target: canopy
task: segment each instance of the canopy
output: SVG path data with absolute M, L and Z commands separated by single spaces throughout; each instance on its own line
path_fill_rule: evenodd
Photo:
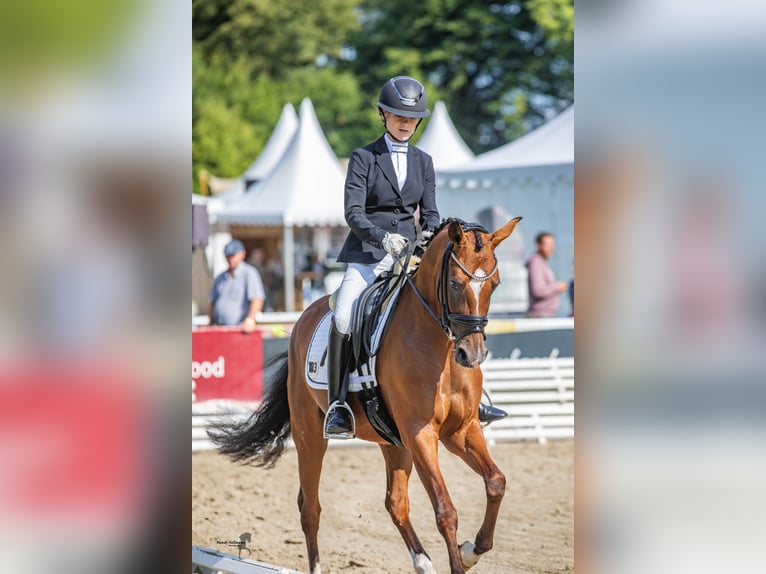
M 340 164 L 323 134 L 310 99 L 306 98 L 301 102 L 299 126 L 283 156 L 268 177 L 251 191 L 231 201 L 218 214 L 218 220 L 227 224 L 296 226 L 345 225 L 343 192 L 345 176 Z
M 244 173 L 242 179 L 248 184 L 264 180 L 276 166 L 284 154 L 298 127 L 298 117 L 292 104 L 287 102 L 284 106 L 275 128 L 265 146 L 255 161 Z
M 208 205 L 208 209 L 212 220 L 216 220 L 218 213 L 227 205 L 245 194 L 248 190 L 252 191 L 255 184 L 267 177 L 276 166 L 284 154 L 298 127 L 298 118 L 292 103 L 286 103 L 283 108 L 279 119 L 269 139 L 261 152 L 256 159 L 234 183 L 222 193 L 212 197 Z
M 510 169 L 573 164 L 574 160 L 574 104 L 563 112 L 538 128 L 507 144 L 478 156 L 468 163 L 447 170 L 450 175 L 463 175 L 474 172 L 505 171 Z
M 435 170 L 437 171 L 461 165 L 473 159 L 474 155 L 469 148 L 461 138 L 448 113 L 445 104 L 441 101 L 437 101 L 434 107 L 433 113 L 422 136 L 416 146 L 432 156 Z
M 525 270 L 519 266 L 523 259 L 518 253 L 531 253 L 534 248 L 532 239 L 540 231 L 552 232 L 556 237 L 557 250 L 550 262 L 556 276 L 562 281 L 571 277 L 574 253 L 574 105 L 547 123 L 512 142 L 479 156 L 463 165 L 437 172 L 438 202 L 441 215 L 447 217 L 478 218 L 486 209 L 502 209 L 504 219 L 522 215 L 524 219 L 512 236 L 518 245 L 515 254 L 509 256 L 514 262 L 513 266 L 505 263 L 504 287 L 499 290 L 496 299 L 519 300 L 508 288 L 525 284 Z M 569 308 L 568 297 L 562 297 L 562 312 Z M 519 288 L 517 294 L 526 290 Z
M 256 226 L 279 226 L 283 228 L 282 256 L 284 269 L 284 289 L 286 310 L 294 310 L 295 268 L 293 227 L 345 226 L 344 207 L 344 171 L 323 134 L 310 99 L 305 97 L 300 106 L 299 126 L 282 158 L 266 179 L 255 185 L 252 190 L 231 201 L 219 212 L 218 219 L 221 223 Z

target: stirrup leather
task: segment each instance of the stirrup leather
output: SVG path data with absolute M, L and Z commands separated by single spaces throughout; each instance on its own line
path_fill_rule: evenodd
M 336 400 L 330 404 L 325 415 L 323 426 L 323 438 L 328 439 L 339 439 L 346 440 L 355 438 L 355 429 L 356 427 L 354 414 L 348 403 L 344 402 L 342 403 Z M 349 415 L 351 423 L 351 431 L 346 433 L 328 434 L 327 429 L 328 422 L 331 416 L 337 409 L 342 409 L 347 411 Z

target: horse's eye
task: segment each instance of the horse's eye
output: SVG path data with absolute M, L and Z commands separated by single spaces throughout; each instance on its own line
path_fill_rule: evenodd
M 450 280 L 449 285 L 450 283 L 450 288 L 454 290 L 458 290 L 460 288 L 460 284 L 456 281 L 454 280 Z

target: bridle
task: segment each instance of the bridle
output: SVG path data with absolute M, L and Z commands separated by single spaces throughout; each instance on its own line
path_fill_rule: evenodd
M 460 270 L 474 281 L 486 282 L 497 272 L 498 266 L 496 258 L 493 268 L 488 274 L 481 276 L 472 273 L 458 258 L 455 253 L 453 243 L 449 240 L 443 254 L 440 271 L 437 283 L 437 296 L 441 309 L 441 318 L 434 312 L 421 294 L 410 276 L 406 276 L 405 280 L 409 283 L 421 303 L 437 322 L 448 337 L 456 346 L 463 337 L 480 332 L 486 341 L 485 329 L 489 319 L 486 315 L 474 315 L 451 313 L 449 309 L 448 296 L 448 283 L 449 263 L 450 259 L 455 262 Z M 489 233 L 486 229 L 477 224 L 462 224 L 463 231 L 479 230 L 484 233 Z M 457 335 L 454 334 L 454 325 L 466 328 Z

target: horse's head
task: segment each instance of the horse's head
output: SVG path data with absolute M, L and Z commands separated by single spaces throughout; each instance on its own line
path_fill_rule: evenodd
M 511 234 L 521 217 L 516 217 L 493 233 L 476 224 L 471 224 L 455 220 L 448 221 L 435 236 L 424 257 L 424 262 L 431 261 L 430 267 L 437 276 L 436 293 L 441 316 L 438 320 L 450 338 L 454 340 L 455 359 L 459 365 L 469 368 L 475 368 L 486 359 L 487 353 L 484 330 L 486 326 L 491 294 L 501 281 L 494 252 L 497 246 Z

